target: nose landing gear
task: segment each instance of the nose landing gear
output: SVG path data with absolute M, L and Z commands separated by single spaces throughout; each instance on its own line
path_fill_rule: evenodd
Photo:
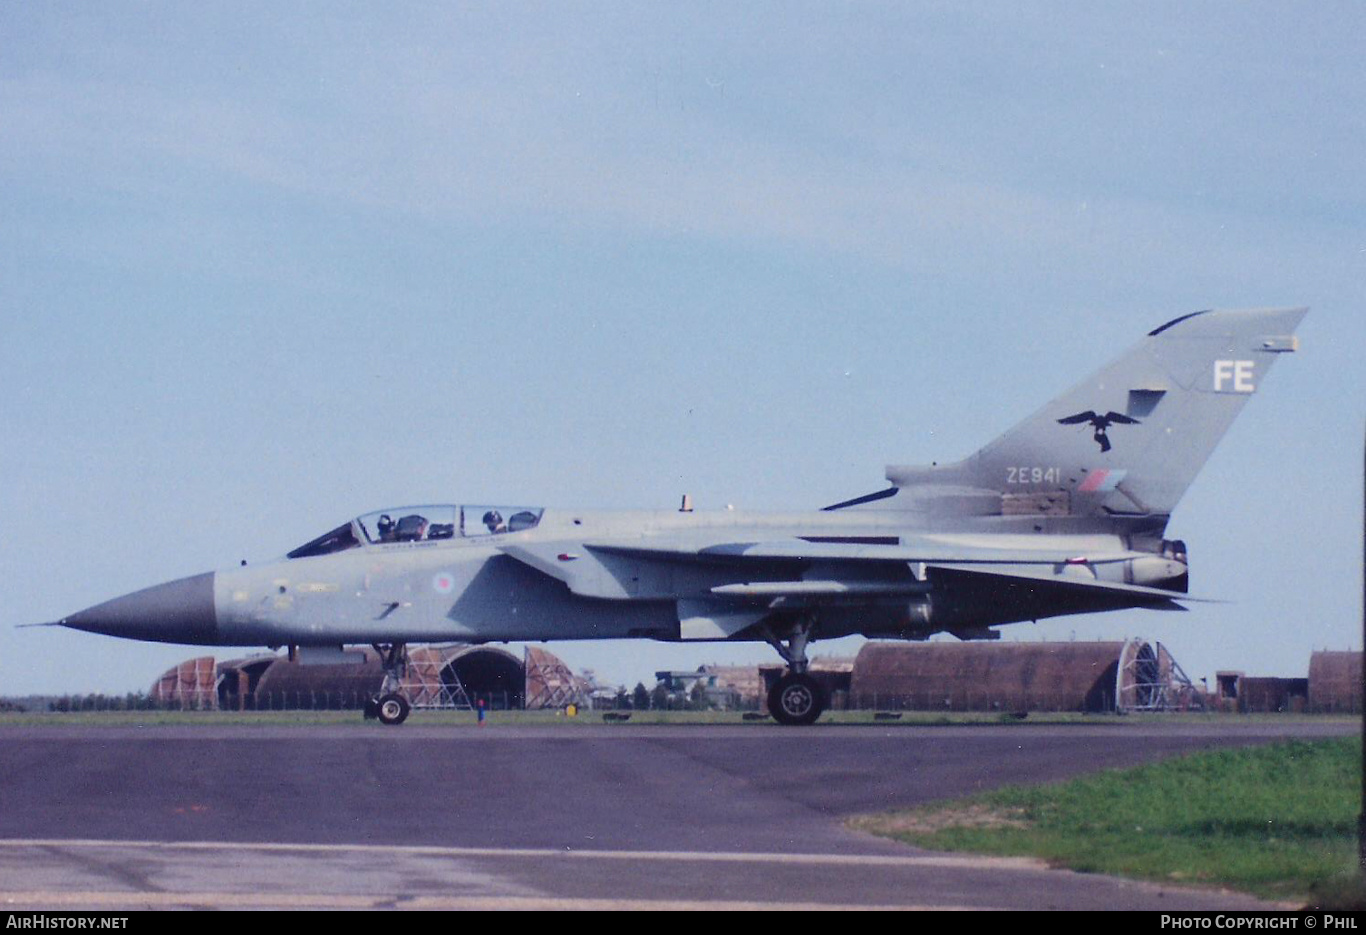
M 396 693 L 390 693 L 381 696 L 376 703 L 376 716 L 381 723 L 388 725 L 398 725 L 405 721 L 410 711 L 410 706 L 408 702 L 403 696 Z
M 386 646 L 374 644 L 373 648 L 380 654 L 385 674 L 378 697 L 367 699 L 363 715 L 367 719 L 377 719 L 384 725 L 398 725 L 404 723 L 412 708 L 400 689 L 400 681 L 407 665 L 406 644 L 399 643 Z

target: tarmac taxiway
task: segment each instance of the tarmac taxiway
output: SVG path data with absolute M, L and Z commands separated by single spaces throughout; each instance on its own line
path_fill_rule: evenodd
M 1254 908 L 1265 905 L 1242 894 L 1156 885 L 1050 869 L 1037 861 L 928 853 L 847 829 L 844 817 L 961 795 L 1006 783 L 1039 782 L 1211 748 L 1354 733 L 1358 725 L 1336 721 L 934 726 L 679 726 L 425 727 L 417 717 L 400 729 L 354 726 L 0 727 L 0 899 L 10 908 L 641 908 Z

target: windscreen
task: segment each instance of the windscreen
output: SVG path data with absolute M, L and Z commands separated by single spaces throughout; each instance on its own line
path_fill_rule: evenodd
M 360 542 L 356 538 L 351 521 L 336 528 L 288 553 L 286 558 L 293 559 L 323 555 L 348 549 L 359 546 Z

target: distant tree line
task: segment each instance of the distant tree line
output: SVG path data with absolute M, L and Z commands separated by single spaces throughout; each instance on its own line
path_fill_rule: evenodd
M 610 707 L 617 710 L 681 710 L 704 711 L 712 708 L 713 704 L 703 683 L 698 680 L 689 691 L 671 691 L 662 683 L 656 684 L 652 690 L 639 681 L 630 693 L 624 688 L 619 689 L 616 695 L 610 702 Z
M 107 711 L 142 711 L 163 709 L 167 706 L 141 692 L 131 692 L 124 695 L 89 694 L 81 695 L 65 695 L 52 699 L 48 703 L 48 710 L 56 712 Z

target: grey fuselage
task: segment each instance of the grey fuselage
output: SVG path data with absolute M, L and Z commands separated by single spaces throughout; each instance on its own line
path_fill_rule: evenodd
M 700 606 L 716 606 L 717 588 L 758 587 L 764 582 L 839 581 L 848 592 L 773 599 L 760 595 L 734 606 L 759 620 L 768 612 L 818 611 L 820 638 L 856 633 L 918 638 L 940 630 L 970 628 L 1094 609 L 1085 602 L 1002 601 L 993 594 L 926 582 L 926 572 L 909 561 L 865 561 L 863 557 L 914 540 L 919 554 L 931 559 L 1002 557 L 988 565 L 1012 568 L 1014 559 L 1027 557 L 1059 567 L 1070 560 L 1103 554 L 1111 560 L 1089 566 L 1090 576 L 1123 582 L 1175 578 L 1185 567 L 1158 556 L 1150 536 L 1142 554 L 1132 552 L 1135 537 L 1102 532 L 1050 532 L 1048 525 L 1078 526 L 1075 516 L 1064 523 L 1045 517 L 937 517 L 906 510 L 841 509 L 798 513 L 708 512 L 581 512 L 546 510 L 535 527 L 517 532 L 412 542 L 366 542 L 327 554 L 235 567 L 135 592 L 67 618 L 66 625 L 114 635 L 178 643 L 255 646 L 458 641 L 465 642 L 628 638 L 681 639 L 764 638 L 750 627 L 688 635 L 680 620 Z M 736 563 L 706 554 L 712 543 L 764 543 L 778 541 L 797 544 L 782 555 Z M 626 551 L 598 549 L 599 541 Z M 554 575 L 572 568 L 568 582 Z M 550 572 L 535 567 L 539 555 Z

